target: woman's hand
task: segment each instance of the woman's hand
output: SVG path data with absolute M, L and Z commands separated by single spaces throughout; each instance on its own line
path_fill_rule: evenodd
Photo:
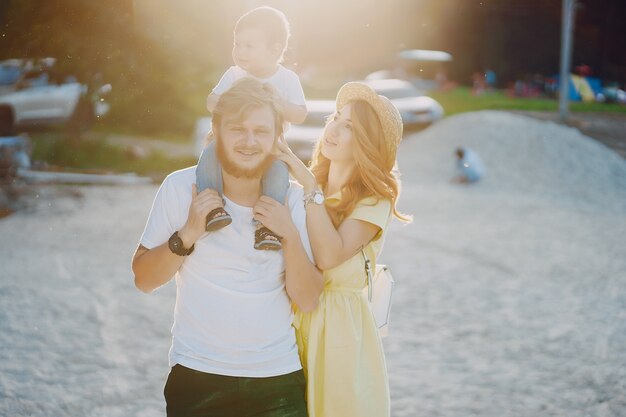
M 278 159 L 286 163 L 292 176 L 293 176 L 295 180 L 303 186 L 305 194 L 306 193 L 312 192 L 317 186 L 316 180 L 313 174 L 309 169 L 293 152 L 289 147 L 285 139 L 282 135 L 278 140 L 276 144 L 274 153 Z
M 253 208 L 254 218 L 262 223 L 266 227 L 282 238 L 291 238 L 299 233 L 292 220 L 291 215 L 288 207 L 267 196 L 261 196 Z
M 206 231 L 206 218 L 209 212 L 218 207 L 223 207 L 223 198 L 214 190 L 210 189 L 206 189 L 198 194 L 196 184 L 192 184 L 192 200 L 189 209 L 188 218 L 185 224 L 179 232 L 179 236 L 185 245 L 185 247 L 189 247 L 197 241 Z

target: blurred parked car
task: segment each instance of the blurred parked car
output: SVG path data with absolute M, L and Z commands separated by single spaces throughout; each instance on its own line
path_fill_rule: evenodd
M 212 119 L 209 115 L 205 117 L 199 118 L 196 122 L 196 124 L 193 135 L 193 140 L 194 156 L 199 157 L 202 151 L 207 144 L 206 139 L 208 134 L 212 128 Z
M 0 137 L 0 181 L 2 181 L 2 177 L 10 176 L 15 174 L 15 169 L 29 169 L 31 165 L 30 157 L 32 152 L 32 145 L 28 135 L 24 134 L 6 137 Z
M 402 79 L 410 82 L 423 94 L 433 90 L 446 90 L 457 85 L 452 81 L 448 80 L 446 75 L 449 71 L 449 66 L 453 59 L 450 53 L 443 51 L 431 50 L 411 49 L 398 52 L 396 65 L 390 69 L 384 69 L 370 73 L 364 79 L 369 80 L 392 79 Z
M 111 84 L 96 85 L 97 79 L 90 85 L 80 82 L 73 76 L 62 75 L 56 72 L 53 65 L 34 65 L 18 60 L 10 60 L 0 63 L 0 77 L 3 87 L 0 91 L 0 128 L 1 134 L 10 134 L 15 130 L 23 131 L 35 128 L 45 128 L 55 125 L 63 125 L 73 129 L 83 130 L 91 126 L 95 118 L 105 115 L 109 108 L 103 97 L 111 91 Z
M 414 85 L 407 81 L 398 79 L 373 79 L 363 81 L 378 93 L 390 99 L 400 112 L 402 117 L 403 123 L 405 128 L 424 127 L 442 118 L 444 114 L 442 106 L 435 100 L 430 97 L 422 95 L 420 93 Z
M 308 111 L 306 119 L 302 124 L 296 125 L 292 124 L 284 135 L 291 149 L 298 158 L 305 162 L 310 161 L 315 143 L 320 139 L 328 116 L 334 112 L 335 108 L 335 100 L 307 100 L 306 104 Z M 202 150 L 206 145 L 205 140 L 208 133 L 211 129 L 211 117 L 206 116 L 199 119 L 196 123 L 194 134 L 194 151 L 197 158 L 201 154 Z
M 7 60 L 0 61 L 0 95 L 8 94 L 15 91 L 17 82 L 25 71 L 23 60 L 17 59 L 9 59 Z

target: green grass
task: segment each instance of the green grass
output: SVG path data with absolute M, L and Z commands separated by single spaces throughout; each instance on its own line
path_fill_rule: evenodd
M 447 92 L 430 92 L 429 96 L 438 101 L 443 107 L 447 116 L 459 113 L 483 110 L 512 110 L 535 111 L 558 111 L 558 101 L 553 99 L 541 98 L 526 98 L 510 97 L 501 91 L 496 91 L 485 93 L 480 96 L 474 96 L 469 88 L 465 87 L 460 87 Z M 570 109 L 574 112 L 609 112 L 626 114 L 626 105 L 614 104 L 596 103 L 570 102 Z
M 187 158 L 169 158 L 161 153 L 153 152 L 143 159 L 135 158 L 124 149 L 105 143 L 102 136 L 93 133 L 90 138 L 70 141 L 61 134 L 55 133 L 39 133 L 31 135 L 31 141 L 33 145 L 32 160 L 44 162 L 50 165 L 73 171 L 96 173 L 124 173 L 133 172 L 139 175 L 149 176 L 156 180 L 160 180 L 173 171 L 196 164 L 196 159 L 191 157 Z
M 196 159 L 192 157 L 182 158 L 171 158 L 162 153 L 154 152 L 144 159 L 135 158 L 122 148 L 105 143 L 104 138 L 111 133 L 137 133 L 128 127 L 121 132 L 118 126 L 102 123 L 79 140 L 71 141 L 67 139 L 62 131 L 30 134 L 33 145 L 32 160 L 45 162 L 50 165 L 83 172 L 120 173 L 132 172 L 159 180 L 172 171 L 196 164 Z M 470 88 L 460 87 L 448 92 L 433 92 L 429 94 L 443 106 L 447 116 L 464 112 L 492 109 L 502 110 L 547 111 L 558 111 L 558 101 L 552 99 L 538 98 L 520 98 L 510 97 L 501 91 L 488 92 L 480 96 L 472 96 Z M 598 112 L 626 114 L 626 105 L 612 104 L 572 102 L 569 108 L 574 112 Z M 158 136 L 163 140 L 182 143 L 189 140 L 187 132 L 177 134 L 169 132 Z M 192 100 L 200 102 L 200 94 Z

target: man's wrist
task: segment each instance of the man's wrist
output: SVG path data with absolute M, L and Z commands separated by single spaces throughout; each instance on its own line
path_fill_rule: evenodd
M 179 235 L 177 230 L 172 235 L 168 240 L 168 246 L 171 252 L 179 256 L 187 256 L 194 252 L 195 245 L 191 245 L 190 247 L 186 247 Z
M 178 231 L 178 235 L 182 241 L 184 245 L 185 248 L 189 248 L 193 245 L 194 245 L 197 239 L 198 238 L 194 238 L 193 234 L 188 230 L 184 227 Z
M 283 244 L 288 243 L 300 238 L 300 235 L 298 230 L 295 226 L 289 230 L 287 234 L 286 232 L 282 237 L 281 235 L 281 240 Z

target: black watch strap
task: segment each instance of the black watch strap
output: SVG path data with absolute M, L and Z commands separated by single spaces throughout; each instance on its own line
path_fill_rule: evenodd
M 168 246 L 171 252 L 179 256 L 186 256 L 191 254 L 195 248 L 195 244 L 188 248 L 184 248 L 182 240 L 179 236 L 177 231 L 168 239 Z

